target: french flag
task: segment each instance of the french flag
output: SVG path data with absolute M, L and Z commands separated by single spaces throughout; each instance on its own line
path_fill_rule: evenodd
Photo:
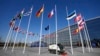
M 48 14 L 48 18 L 51 18 L 54 14 L 54 10 L 50 10 L 52 11 Z

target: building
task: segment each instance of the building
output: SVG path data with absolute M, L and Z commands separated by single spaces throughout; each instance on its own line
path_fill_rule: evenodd
M 97 17 L 86 21 L 86 23 L 89 34 L 91 40 L 95 38 L 99 39 L 98 38 L 100 39 L 100 17 Z M 70 42 L 69 31 L 68 27 L 65 27 L 65 28 L 58 30 L 57 35 L 58 33 L 58 43 L 60 43 L 64 45 L 70 45 Z M 49 44 L 53 44 L 56 43 L 56 37 L 55 36 L 56 32 L 54 32 L 50 34 L 50 38 L 47 36 L 43 38 L 42 37 L 42 41 L 43 41 Z M 80 42 L 80 38 L 79 33 L 77 34 L 71 34 L 72 36 L 72 41 L 73 45 L 77 45 L 78 42 Z M 75 24 L 70 26 L 71 30 L 71 33 L 73 33 L 73 32 L 77 27 L 77 25 Z M 85 43 L 86 38 L 85 37 L 83 29 L 81 32 L 82 36 L 82 37 Z M 51 36 L 52 35 L 54 36 Z

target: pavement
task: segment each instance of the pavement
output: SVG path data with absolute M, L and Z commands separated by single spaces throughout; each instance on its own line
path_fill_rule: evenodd
M 63 55 L 58 55 L 49 53 L 48 48 L 46 47 L 42 47 L 41 50 L 41 54 L 39 55 L 38 53 L 38 49 L 40 48 L 36 47 L 27 47 L 24 54 L 23 54 L 22 50 L 23 52 L 23 48 L 21 47 L 16 47 L 13 52 L 11 51 L 12 47 L 9 47 L 6 51 L 2 49 L 4 48 L 0 47 L 0 56 L 57 56 L 61 56 Z M 71 54 L 71 50 L 70 47 L 65 47 L 66 53 L 67 51 L 67 56 L 95 56 L 100 56 L 100 48 L 93 48 L 93 50 L 89 50 L 91 51 L 89 53 L 88 48 L 85 48 L 85 52 L 83 54 L 82 49 L 81 47 L 74 47 L 73 52 L 74 50 L 73 55 Z

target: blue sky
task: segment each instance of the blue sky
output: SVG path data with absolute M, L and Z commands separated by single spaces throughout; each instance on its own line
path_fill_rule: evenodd
M 31 8 L 32 5 L 33 7 L 33 9 L 31 22 L 29 31 L 34 33 L 37 34 L 38 32 L 38 35 L 40 31 L 41 17 L 39 18 L 38 19 L 35 15 L 36 13 L 44 3 L 44 9 L 45 7 L 44 11 L 43 22 L 43 34 L 48 34 L 48 31 L 45 31 L 44 29 L 49 23 L 50 25 L 50 32 L 55 32 L 55 19 L 54 15 L 51 19 L 47 19 L 49 18 L 47 17 L 49 12 L 53 9 L 54 9 L 54 5 L 56 4 L 57 8 L 57 15 L 58 25 L 58 29 L 63 29 L 61 28 L 67 27 L 67 23 L 66 18 L 67 17 L 66 12 L 66 7 L 67 5 L 68 13 L 70 13 L 74 10 L 76 10 L 77 14 L 79 13 L 83 14 L 81 15 L 84 16 L 85 20 L 95 17 L 100 16 L 100 0 L 0 0 L 0 36 L 1 36 L 3 40 L 5 40 L 9 29 L 9 23 L 11 19 L 15 16 L 17 12 L 20 12 L 24 7 L 26 12 L 27 11 Z M 23 17 L 22 22 L 20 27 L 25 30 L 27 29 L 28 17 L 29 19 L 28 15 L 27 17 Z M 34 37 L 30 36 L 28 39 L 28 41 L 35 41 L 39 39 L 38 37 Z M 24 39 L 25 37 L 25 35 L 19 34 L 18 35 L 18 39 L 20 39 L 20 41 L 22 41 L 21 39 Z M 73 22 L 70 23 L 73 24 Z

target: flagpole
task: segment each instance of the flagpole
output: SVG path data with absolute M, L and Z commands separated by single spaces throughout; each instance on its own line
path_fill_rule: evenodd
M 50 23 L 49 25 L 49 46 L 50 44 Z
M 14 51 L 15 43 L 17 38 L 18 32 L 18 30 L 17 30 L 14 41 L 14 43 L 12 49 L 12 53 Z M 21 23 L 22 19 L 21 17 L 19 24 L 18 23 L 18 27 L 19 27 Z
M 25 52 L 26 45 L 28 34 L 28 33 L 30 25 L 31 18 L 33 7 L 32 5 L 31 12 L 28 23 L 27 31 L 25 41 L 23 52 L 24 55 Z
M 77 21 L 77 23 L 78 28 L 80 39 L 81 39 L 82 49 L 84 55 L 84 47 L 82 35 L 79 29 L 79 25 Z M 75 12 L 76 12 L 76 11 L 75 10 Z
M 84 27 L 84 33 L 85 33 L 86 41 L 88 46 L 88 49 L 90 53 L 90 47 L 89 47 L 89 42 L 87 37 L 87 35 Z M 84 26 L 85 27 L 85 26 Z
M 56 30 L 56 46 L 58 43 L 58 39 L 57 36 L 58 38 L 57 31 L 57 13 L 56 4 L 55 7 L 55 18 Z M 58 47 L 56 50 L 56 54 L 57 56 L 57 51 Z
M 84 31 L 85 35 L 88 48 L 88 49 L 90 53 L 90 48 L 88 38 L 85 27 L 85 25 L 83 25 L 84 27 Z M 85 19 L 84 22 L 85 24 Z
M 11 37 L 11 41 L 12 39 L 14 36 L 14 32 Z M 10 48 L 12 44 L 12 41 L 10 44 Z
M 43 17 L 44 11 L 42 12 L 41 23 L 40 33 L 40 37 L 39 48 L 39 54 L 40 56 L 41 47 L 41 43 L 42 31 L 43 19 Z M 44 9 L 44 5 L 43 3 L 43 7 Z
M 19 47 L 19 39 L 18 38 L 17 42 L 18 40 L 17 47 Z
M 12 29 L 8 38 L 7 45 L 5 49 L 5 52 L 7 50 L 9 43 L 11 37 L 12 31 Z
M 81 40 L 82 47 L 82 51 L 84 55 L 84 47 L 82 35 L 79 29 L 79 25 L 76 26 L 78 26 L 79 35 Z M 78 22 L 76 23 L 78 24 Z
M 85 30 L 87 34 L 87 37 L 89 41 L 89 45 L 90 45 L 92 51 L 93 51 L 92 45 L 91 45 L 90 37 L 88 32 L 87 25 L 86 25 L 86 21 L 84 26 L 85 26 Z M 85 20 L 84 20 L 85 21 Z
M 3 49 L 5 49 L 5 47 L 6 47 L 9 36 L 9 35 L 11 31 L 11 26 L 10 28 L 7 35 L 5 43 Z
M 80 31 L 79 32 L 80 38 L 81 40 L 82 48 L 83 54 L 84 52 L 84 47 L 82 35 Z M 78 28 L 79 30 L 79 25 L 78 24 Z
M 69 32 L 70 42 L 72 55 L 73 55 L 73 50 L 72 39 L 70 26 L 69 20 L 67 20 L 68 22 L 68 26 Z M 68 11 L 66 6 L 66 11 L 68 17 Z

